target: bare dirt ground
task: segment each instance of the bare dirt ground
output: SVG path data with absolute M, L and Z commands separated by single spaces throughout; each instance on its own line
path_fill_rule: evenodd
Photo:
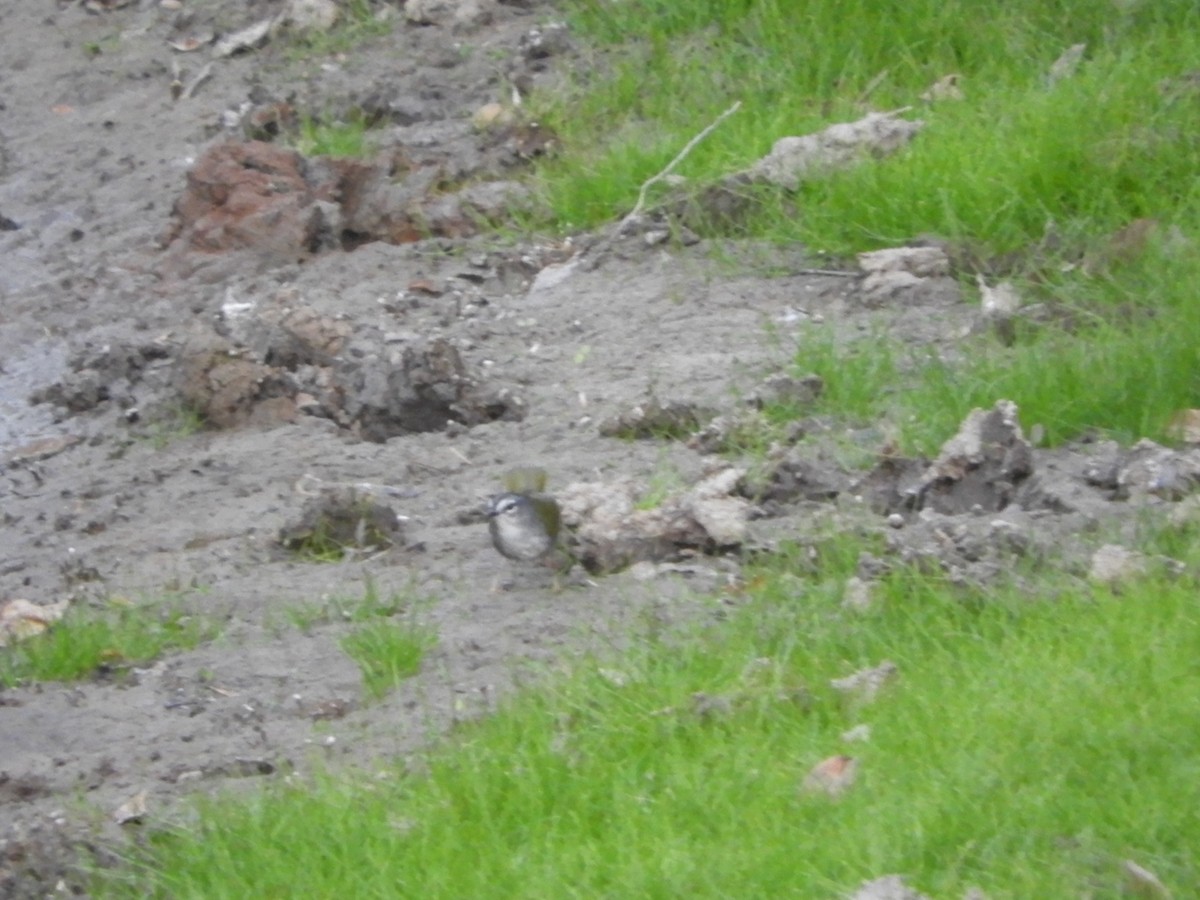
M 222 626 L 218 639 L 114 678 L 0 690 L 0 896 L 82 892 L 75 848 L 121 846 L 112 811 L 136 793 L 147 794 L 146 824 L 172 819 L 179 797 L 324 761 L 356 765 L 407 753 L 454 721 L 484 712 L 527 671 L 554 672 L 588 647 L 619 646 L 626 628 L 648 610 L 668 617 L 709 614 L 738 559 L 709 560 L 692 572 L 577 577 L 565 591 L 531 578 L 497 591 L 509 565 L 491 549 L 479 507 L 513 465 L 542 465 L 555 485 L 669 477 L 685 487 L 713 467 L 714 459 L 678 442 L 601 437 L 597 424 L 655 396 L 725 412 L 793 358 L 795 331 L 819 326 L 845 337 L 883 328 L 900 340 L 951 348 L 977 315 L 952 279 L 935 279 L 896 303 L 872 303 L 856 278 L 802 273 L 819 265 L 797 249 L 703 243 L 669 249 L 633 235 L 564 265 L 570 251 L 481 235 L 323 247 L 295 258 L 262 250 L 210 252 L 164 245 L 187 174 L 205 148 L 230 136 L 226 113 L 263 94 L 318 113 L 373 94 L 388 98 L 392 124 L 380 130 L 389 146 L 471 156 L 488 150 L 470 118 L 484 104 L 505 99 L 515 72 L 529 86 L 549 82 L 578 61 L 566 45 L 547 58 L 525 51 L 530 30 L 554 19 L 550 3 L 449 4 L 451 15 L 429 26 L 407 22 L 397 8 L 393 30 L 340 56 L 292 58 L 282 35 L 255 52 L 216 59 L 210 77 L 187 98 L 171 98 L 172 63 L 198 71 L 208 54 L 181 54 L 166 44 L 186 32 L 230 33 L 279 9 L 275 3 L 133 3 L 113 9 L 34 0 L 0 10 L 0 285 L 0 601 L 22 596 L 39 603 L 171 596 Z M 455 348 L 473 383 L 506 399 L 499 417 L 468 415 L 451 427 L 364 441 L 362 424 L 291 404 L 224 429 L 172 434 L 169 415 L 180 403 L 181 367 L 197 335 L 214 335 L 242 310 L 306 309 L 374 344 L 363 368 L 387 365 L 386 349 L 442 338 Z M 849 443 L 867 460 L 885 440 L 881 433 L 823 434 L 812 422 L 809 442 L 791 456 L 794 489 L 764 506 L 755 541 L 799 538 L 839 520 L 888 531 L 898 554 L 927 553 L 978 578 L 1031 548 L 1086 560 L 1081 534 L 1130 506 L 1112 501 L 1138 491 L 1136 463 L 1106 443 L 1037 454 L 1016 503 L 974 504 L 891 520 L 854 498 L 855 473 L 836 454 Z M 380 702 L 364 702 L 359 670 L 338 644 L 351 626 L 333 620 L 296 628 L 286 610 L 362 597 L 370 582 L 381 595 L 420 598 L 415 611 L 439 636 L 419 675 Z M 403 519 L 403 537 L 391 548 L 320 565 L 282 551 L 279 531 L 300 517 L 303 477 L 391 486 L 387 502 Z

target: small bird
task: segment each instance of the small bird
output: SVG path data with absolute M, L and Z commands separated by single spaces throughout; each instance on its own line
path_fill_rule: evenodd
M 558 541 L 561 518 L 559 505 L 553 497 L 545 493 L 546 473 L 540 469 L 515 469 L 505 475 L 506 492 L 494 496 L 488 501 L 487 512 L 492 542 L 497 551 L 509 559 L 524 562 L 538 562 L 552 557 Z

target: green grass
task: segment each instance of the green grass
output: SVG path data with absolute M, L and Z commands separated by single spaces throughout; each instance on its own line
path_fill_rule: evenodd
M 425 653 L 436 644 L 436 634 L 426 627 L 409 622 L 377 621 L 358 628 L 342 639 L 341 644 L 344 651 L 358 663 L 363 676 L 364 690 L 369 698 L 378 699 L 407 679 L 419 673 Z
M 686 490 L 685 480 L 677 468 L 669 460 L 666 455 L 662 454 L 647 481 L 645 488 L 634 504 L 636 510 L 651 510 L 660 507 L 670 496 L 682 493 Z
M 213 620 L 188 614 L 178 603 L 169 602 L 141 604 L 110 602 L 102 610 L 72 608 L 58 623 L 42 634 L 0 649 L 0 688 L 40 681 L 73 681 L 103 674 L 119 674 L 133 666 L 146 663 L 168 652 L 189 649 L 216 636 L 220 629 Z
M 1193 259 L 1166 263 L 1153 254 L 1122 282 L 1101 282 L 1082 298 L 1077 286 L 1055 287 L 1050 301 L 1073 323 L 1069 329 L 1056 325 L 1020 328 L 1014 346 L 1005 346 L 988 334 L 963 339 L 942 356 L 928 347 L 901 345 L 884 333 L 854 340 L 838 340 L 826 326 L 808 328 L 798 339 L 794 367 L 795 374 L 817 373 L 825 380 L 825 390 L 815 410 L 857 424 L 885 421 L 909 449 L 930 454 L 957 431 L 958 425 L 973 407 L 990 408 L 998 398 L 1017 402 L 1025 428 L 1040 424 L 1052 445 L 1091 431 L 1104 432 L 1128 442 L 1144 436 L 1163 439 L 1172 415 L 1200 403 L 1200 310 L 1193 301 L 1192 287 L 1200 277 L 1200 262 Z M 788 410 L 767 410 L 777 420 Z M 1102 310 L 1120 310 L 1110 317 Z
M 932 364 L 920 371 L 905 425 L 915 444 L 929 450 L 951 435 L 972 406 L 989 406 L 999 397 L 1016 401 L 1026 425 L 1043 424 L 1050 443 L 1057 443 L 1095 429 L 1128 442 L 1144 436 L 1162 439 L 1173 414 L 1200 403 L 1200 344 L 1200 313 L 1193 309 L 1163 310 L 1163 315 L 1132 323 L 1102 322 L 1087 328 L 1084 335 L 1049 332 L 1009 349 L 993 344 L 982 346 L 971 360 L 960 365 Z M 1182 283 L 1165 287 L 1160 297 L 1167 302 L 1182 302 L 1187 289 Z
M 301 604 L 287 609 L 282 613 L 289 623 L 307 634 L 320 625 L 352 623 L 357 627 L 341 639 L 342 649 L 359 664 L 363 677 L 364 691 L 369 699 L 379 699 L 403 681 L 419 672 L 424 656 L 437 642 L 437 632 L 416 620 L 428 601 L 418 599 L 410 592 L 395 592 L 383 598 L 374 582 L 368 579 L 363 596 L 358 599 L 335 597 L 316 603 Z
M 1120 437 L 1159 436 L 1175 411 L 1200 405 L 1196 352 L 1200 316 L 1192 295 L 1199 268 L 1193 246 L 1200 235 L 1200 145 L 1191 126 L 1200 110 L 1200 92 L 1182 79 L 1200 57 L 1200 8 L 1188 0 L 1118 3 L 1024 0 L 999 5 L 967 0 L 797 5 L 783 0 L 602 3 L 580 0 L 569 4 L 573 29 L 596 48 L 595 57 L 568 89 L 532 98 L 538 116 L 558 131 L 564 152 L 540 167 L 539 183 L 552 214 L 541 224 L 564 231 L 594 226 L 630 211 L 641 185 L 735 100 L 743 107 L 697 146 L 678 170 L 700 186 L 752 164 L 781 136 L 810 133 L 868 112 L 910 106 L 927 126 L 905 151 L 809 181 L 794 195 L 764 193 L 757 211 L 735 225 L 713 221 L 706 232 L 798 243 L 839 257 L 932 232 L 986 256 L 1017 254 L 1019 286 L 1027 299 L 1067 310 L 1072 326 L 1021 330 L 1013 348 L 967 342 L 951 361 L 874 341 L 839 344 L 819 366 L 805 363 L 812 347 L 799 347 L 798 369 L 835 371 L 824 406 L 850 419 L 889 413 L 910 449 L 929 450 L 950 435 L 969 408 L 1012 398 L 1053 444 L 1096 429 Z M 1159 238 L 1138 258 L 1098 275 L 1059 271 L 1130 221 L 1150 215 L 1161 222 Z M 918 98 L 933 82 L 957 72 L 967 98 L 928 105 Z M 1074 75 L 1049 85 L 1046 75 L 1062 51 L 1085 42 L 1087 51 Z M 1039 250 L 1049 223 L 1061 241 L 1053 252 Z M 1184 239 L 1182 248 L 1165 239 L 1172 228 Z
M 544 98 L 541 116 L 558 130 L 567 153 L 547 168 L 547 191 L 560 222 L 589 226 L 628 211 L 641 183 L 658 171 L 719 112 L 740 99 L 744 107 L 693 151 L 680 171 L 703 182 L 724 175 L 763 156 L 775 140 L 859 117 L 870 107 L 881 111 L 921 103 L 918 96 L 943 75 L 960 73 L 968 99 L 913 111 L 929 123 L 909 152 L 814 182 L 801 193 L 801 213 L 750 226 L 828 249 L 847 250 L 892 243 L 925 231 L 986 241 L 1000 249 L 1018 247 L 1041 236 L 1046 219 L 1110 229 L 1140 215 L 1160 215 L 1196 193 L 1193 178 L 1200 147 L 1187 136 L 1197 99 L 1164 97 L 1158 81 L 1190 71 L 1200 48 L 1200 10 L 1185 0 L 1135 4 L 1125 15 L 1112 5 L 1073 0 L 986 5 L 973 0 L 798 5 L 785 1 L 602 4 L 579 0 L 573 21 L 581 35 L 620 48 L 604 57 L 604 77 L 588 71 L 571 92 Z M 1079 41 L 1089 44 L 1086 58 L 1074 77 L 1047 88 L 1045 74 L 1060 53 Z
M 902 569 L 883 581 L 870 612 L 847 614 L 839 602 L 859 546 L 846 538 L 817 552 L 779 556 L 755 573 L 747 606 L 725 621 L 681 631 L 650 628 L 620 654 L 579 663 L 569 676 L 513 698 L 494 716 L 459 730 L 427 755 L 417 774 L 390 767 L 370 777 L 324 774 L 254 796 L 203 799 L 195 824 L 153 838 L 135 890 L 172 898 L 228 896 L 491 897 L 572 896 L 838 896 L 866 878 L 897 871 L 930 895 L 950 898 L 977 884 L 992 898 L 1119 896 L 1119 862 L 1129 857 L 1152 870 L 1181 897 L 1200 892 L 1200 870 L 1191 847 L 1198 814 L 1182 794 L 1200 773 L 1193 723 L 1200 712 L 1200 623 L 1194 578 L 1153 578 L 1113 593 L 1059 575 L 1034 594 L 1016 585 L 969 593 L 935 576 Z M 798 787 L 816 761 L 843 751 L 861 759 L 859 781 L 839 800 L 805 794 Z M 870 706 L 850 702 L 831 689 L 828 681 L 887 658 L 899 664 L 900 679 Z M 871 727 L 870 742 L 846 745 L 839 735 L 859 723 Z
M 323 122 L 308 115 L 301 119 L 298 133 L 294 142 L 296 149 L 305 156 L 325 156 L 337 158 L 353 157 L 358 158 L 365 157 L 370 152 L 371 147 L 365 123 L 359 118 L 352 118 L 348 121 Z
M 157 450 L 162 450 L 174 443 L 201 432 L 206 427 L 202 414 L 185 403 L 178 403 L 162 409 L 157 416 L 150 420 L 140 434 Z
M 826 328 L 812 328 L 797 341 L 795 372 L 799 377 L 814 373 L 822 378 L 824 387 L 814 407 L 815 411 L 835 414 L 850 421 L 864 422 L 874 420 L 889 409 L 898 386 L 903 348 L 896 347 L 892 341 L 880 335 L 851 342 L 839 342 Z M 779 410 L 769 407 L 766 411 L 769 418 L 780 421 L 786 417 L 787 409 Z

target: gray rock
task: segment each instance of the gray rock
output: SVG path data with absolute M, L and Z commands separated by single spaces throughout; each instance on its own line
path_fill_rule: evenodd
M 1175 451 L 1143 438 L 1118 463 L 1115 470 L 1115 499 L 1142 500 L 1152 496 L 1167 500 L 1178 500 L 1191 492 L 1200 481 L 1200 454 L 1195 450 Z
M 865 703 L 875 699 L 883 687 L 895 680 L 898 676 L 898 666 L 890 660 L 884 660 L 878 665 L 857 671 L 845 677 L 831 680 L 830 685 L 836 690 L 852 698 Z
M 265 365 L 294 369 L 304 365 L 329 366 L 341 352 L 352 330 L 347 321 L 321 315 L 309 306 L 273 305 L 261 310 L 251 310 L 241 314 L 223 313 L 216 323 L 217 332 L 231 341 L 240 349 L 246 349 L 252 359 Z
M 939 247 L 931 246 L 889 248 L 861 253 L 857 257 L 860 268 L 867 273 L 904 272 L 920 278 L 950 275 L 950 261 L 945 251 Z
M 846 583 L 841 604 L 843 608 L 856 611 L 865 611 L 871 608 L 873 601 L 872 595 L 873 583 L 859 578 L 855 576 L 851 576 Z
M 404 18 L 410 23 L 418 25 L 471 25 L 486 24 L 492 15 L 491 0 L 408 0 L 404 5 Z
M 333 27 L 340 15 L 339 5 L 332 0 L 289 0 L 280 16 L 280 23 L 299 31 L 326 31 Z
M 886 456 L 869 472 L 853 484 L 850 489 L 853 494 L 861 496 L 871 509 L 881 515 L 908 513 L 918 508 L 928 464 L 927 460 L 894 456 Z
M 505 391 L 486 388 L 469 375 L 458 351 L 449 341 L 438 339 L 406 346 L 397 351 L 385 347 L 381 335 L 374 333 L 351 345 L 334 370 L 334 388 L 344 399 L 343 413 L 365 439 L 382 442 L 395 435 L 443 430 L 451 420 L 469 425 L 502 418 L 519 421 L 524 415 L 524 404 L 519 398 Z
M 860 120 L 832 125 L 818 133 L 795 137 L 785 137 L 776 141 L 769 154 L 754 164 L 747 172 L 752 179 L 777 185 L 793 191 L 804 181 L 833 169 L 845 168 L 869 156 L 881 157 L 897 151 L 911 141 L 924 126 L 922 120 L 910 121 L 887 113 L 871 113 Z
M 990 411 L 975 409 L 970 413 L 957 434 L 944 444 L 938 456 L 926 472 L 916 490 L 916 505 L 949 514 L 965 512 L 977 508 L 989 511 L 1002 510 L 1013 501 L 1018 486 L 1032 475 L 1034 470 L 1033 448 L 1024 436 L 1018 418 L 1018 408 L 1012 401 L 1000 399 Z
M 746 487 L 746 495 L 771 510 L 772 505 L 785 504 L 800 500 L 825 502 L 834 500 L 850 486 L 849 478 L 834 464 L 812 459 L 811 454 L 789 447 L 769 460 L 764 472 L 753 479 Z
M 736 469 L 725 469 L 699 482 L 689 490 L 664 499 L 660 505 L 649 509 L 637 509 L 638 490 L 632 482 L 570 484 L 557 494 L 564 524 L 573 532 L 576 554 L 585 568 L 594 573 L 616 572 L 640 562 L 678 561 L 703 553 L 714 554 L 740 546 L 746 540 L 746 528 L 751 506 L 735 494 L 743 473 Z
M 541 60 L 564 53 L 571 48 L 569 27 L 564 22 L 551 22 L 542 26 L 533 28 L 521 36 L 518 46 L 523 57 L 527 60 Z
M 1092 580 L 1107 584 L 1114 584 L 1132 579 L 1146 573 L 1148 569 L 1149 559 L 1146 555 L 1118 545 L 1106 544 L 1097 549 L 1093 555 L 1089 576 Z

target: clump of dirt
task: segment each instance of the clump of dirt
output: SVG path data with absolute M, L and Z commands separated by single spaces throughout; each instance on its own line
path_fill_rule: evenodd
M 330 490 L 324 490 L 306 500 L 297 519 L 281 528 L 279 539 L 284 548 L 303 556 L 315 559 L 340 557 L 349 548 L 367 552 L 388 549 L 403 542 L 403 524 L 393 509 L 370 494 L 351 487 L 340 487 Z

